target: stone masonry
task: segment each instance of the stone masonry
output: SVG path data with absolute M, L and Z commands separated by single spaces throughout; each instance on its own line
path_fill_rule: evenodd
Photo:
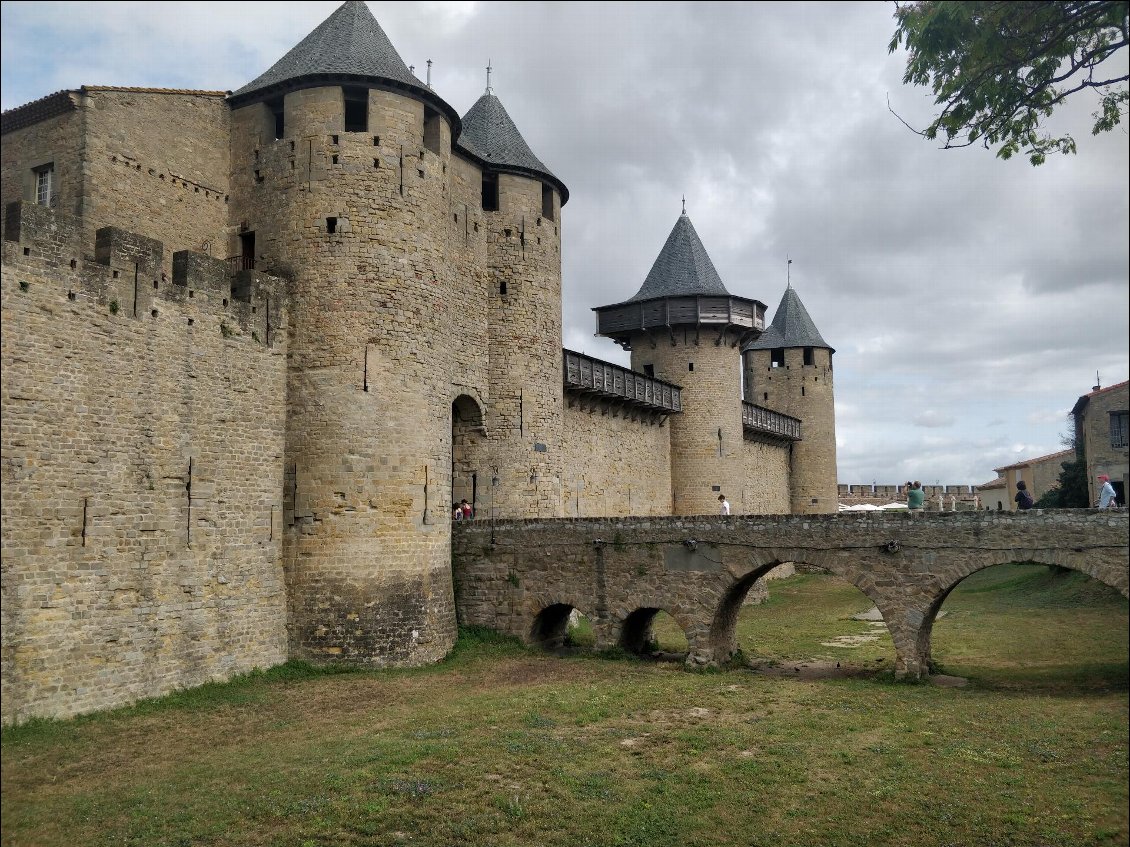
M 660 609 L 670 614 L 686 634 L 691 664 L 724 662 L 736 649 L 735 626 L 739 609 L 754 582 L 784 562 L 824 569 L 852 583 L 878 607 L 891 634 L 897 655 L 896 673 L 916 677 L 929 673 L 931 627 L 946 596 L 962 579 L 983 568 L 1013 562 L 1031 562 L 1077 569 L 1126 595 L 1130 594 L 1129 514 L 1125 511 L 1053 510 L 1024 513 L 952 512 L 942 514 L 875 512 L 848 515 L 681 517 L 479 522 L 457 527 L 452 546 L 460 624 L 491 627 L 535 644 L 563 638 L 570 610 L 577 609 L 592 621 L 597 648 L 617 646 L 638 651 L 649 639 L 651 621 Z

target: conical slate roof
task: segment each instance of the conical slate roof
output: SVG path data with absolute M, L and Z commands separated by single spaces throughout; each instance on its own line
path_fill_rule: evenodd
M 252 99 L 252 95 L 273 88 L 290 88 L 287 84 L 310 78 L 359 78 L 389 81 L 427 95 L 429 100 L 439 100 L 409 70 L 363 0 L 347 0 L 330 16 L 263 74 L 234 93 L 231 99 L 238 101 Z
M 660 298 L 693 295 L 729 295 L 688 216 L 684 210 L 677 221 L 639 291 L 625 303 Z
M 458 138 L 457 145 L 489 165 L 494 165 L 502 169 L 513 169 L 545 177 L 559 188 L 562 205 L 567 201 L 568 192 L 564 185 L 531 150 L 498 97 L 489 91 L 480 97 L 462 119 L 462 131 Z
M 776 311 L 770 327 L 766 329 L 758 339 L 745 346 L 743 350 L 754 350 L 793 347 L 820 347 L 835 351 L 824 341 L 795 290 L 790 286 L 786 290 Z

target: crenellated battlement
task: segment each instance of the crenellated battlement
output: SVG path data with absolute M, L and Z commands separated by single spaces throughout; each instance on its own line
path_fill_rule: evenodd
M 41 205 L 19 201 L 6 207 L 2 261 L 15 272 L 25 269 L 36 276 L 38 283 L 57 284 L 60 295 L 72 301 L 87 300 L 125 317 L 159 319 L 169 306 L 176 305 L 189 326 L 200 326 L 211 320 L 224 338 L 240 336 L 270 346 L 283 339 L 287 313 L 286 280 L 252 270 L 233 271 L 229 262 L 193 251 L 174 251 L 171 256 L 171 280 L 166 269 L 166 247 L 162 242 L 115 227 L 103 227 L 96 232 L 93 255 L 84 250 L 81 220 Z M 30 280 L 20 280 L 21 286 L 31 286 Z

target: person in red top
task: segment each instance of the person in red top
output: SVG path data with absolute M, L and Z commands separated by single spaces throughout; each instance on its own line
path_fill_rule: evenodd
M 469 520 L 473 518 L 473 510 L 472 508 L 466 499 L 461 499 L 460 508 L 462 512 L 462 516 L 464 520 Z

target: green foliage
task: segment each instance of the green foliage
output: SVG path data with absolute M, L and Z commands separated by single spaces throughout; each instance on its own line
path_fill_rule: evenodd
M 1036 504 L 1036 508 L 1086 508 L 1090 505 L 1086 463 L 1082 457 L 1062 463 L 1057 485 L 1040 497 Z
M 109 305 L 109 309 L 110 313 L 116 315 L 119 311 L 119 303 L 116 299 L 110 301 Z
M 945 148 L 966 147 L 979 142 L 987 149 L 997 146 L 997 156 L 1005 160 L 1022 151 L 1034 166 L 1043 164 L 1049 153 L 1074 153 L 1077 147 L 1071 135 L 1053 137 L 1039 126 L 1066 97 L 1085 89 L 1094 89 L 1101 97 L 1091 134 L 1108 131 L 1120 123 L 1128 103 L 1127 72 L 1102 63 L 1128 45 L 1127 20 L 1130 3 L 1093 0 L 1018 2 L 954 2 L 950 0 L 922 0 L 895 8 L 897 27 L 888 47 L 891 53 L 904 45 L 910 54 L 902 81 L 931 88 L 941 112 L 920 134 L 929 139 L 945 137 Z
M 232 337 L 234 334 L 234 332 L 229 325 L 225 323 L 221 323 L 220 327 L 221 331 L 222 337 L 226 339 Z

